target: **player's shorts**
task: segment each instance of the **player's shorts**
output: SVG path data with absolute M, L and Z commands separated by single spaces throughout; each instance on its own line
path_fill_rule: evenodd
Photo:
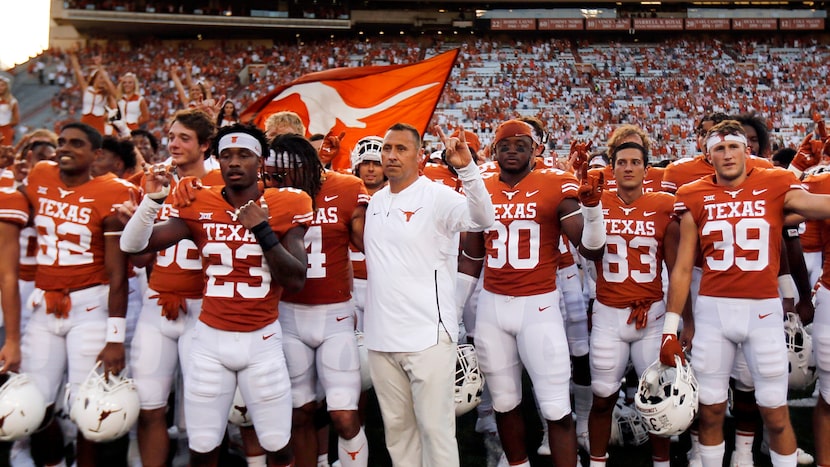
M 569 346 L 570 355 L 577 357 L 586 356 L 589 351 L 589 341 L 587 307 L 582 290 L 582 282 L 579 268 L 574 264 L 557 271 L 557 289 L 560 293 L 560 310 L 563 314 L 563 318 Z
M 812 344 L 813 350 L 816 360 L 818 376 L 818 384 L 820 393 L 825 402 L 830 402 L 830 290 L 821 285 L 816 292 L 816 307 L 812 329 Z
M 561 314 L 559 310 L 559 291 L 530 296 L 517 297 L 494 294 L 483 289 L 479 297 L 475 339 L 480 367 L 483 371 L 492 396 L 494 409 L 499 412 L 507 412 L 518 406 L 522 399 L 522 371 L 523 365 L 530 376 L 541 413 L 548 420 L 558 420 L 571 413 L 569 386 L 571 372 L 569 351 Z
M 626 324 L 632 308 L 614 308 L 595 301 L 593 309 L 590 362 L 592 392 L 600 397 L 608 397 L 618 392 L 630 358 L 638 375 L 642 374 L 647 367 L 656 361 L 659 355 L 663 324 L 665 316 L 665 305 L 663 301 L 654 302 L 648 312 L 648 320 L 645 328 L 637 330 L 634 324 Z
M 699 295 L 694 308 L 695 329 L 692 364 L 700 386 L 700 403 L 710 405 L 727 401 L 729 380 L 736 354 L 739 350 L 744 353 L 749 371 L 755 384 L 756 401 L 760 407 L 773 408 L 785 406 L 788 386 L 788 362 L 783 325 L 783 310 L 780 299 L 743 299 L 716 297 Z
M 286 302 L 279 302 L 280 320 L 283 330 L 283 345 L 291 382 L 293 406 L 298 408 L 317 399 L 317 381 L 323 389 L 329 410 L 356 410 L 361 390 L 360 365 L 354 329 L 354 310 L 350 301 L 321 305 L 305 305 Z
M 42 290 L 36 289 L 24 305 L 31 309 L 31 316 L 22 339 L 22 354 L 21 371 L 29 375 L 35 383 L 48 404 L 54 403 L 65 372 L 72 392 L 85 380 L 96 363 L 99 354 L 105 346 L 109 288 L 107 285 L 98 285 L 70 293 L 71 307 L 68 317 L 58 318 L 52 314 L 47 314 Z
M 202 299 L 185 299 L 187 313 L 181 312 L 175 321 L 164 316 L 158 303 L 157 292 L 147 288 L 132 344 L 129 362 L 131 373 L 137 387 L 142 410 L 151 410 L 165 407 L 181 361 L 181 368 L 185 367 L 185 360 L 189 354 L 181 348 L 185 343 L 183 337 L 187 331 L 193 328 L 198 320 L 201 309 Z
M 364 318 L 363 314 L 365 310 L 367 287 L 367 279 L 353 279 L 352 301 L 355 309 L 355 328 L 359 331 L 363 332 L 363 322 Z
M 290 383 L 283 353 L 281 328 L 278 320 L 253 332 L 233 332 L 212 328 L 200 320 L 188 334 L 191 338 L 190 354 L 184 374 L 185 412 L 190 450 L 205 454 L 220 445 L 224 436 L 235 391 L 238 386 L 255 428 L 260 443 L 266 451 L 274 452 L 288 445 L 291 429 L 291 398 Z

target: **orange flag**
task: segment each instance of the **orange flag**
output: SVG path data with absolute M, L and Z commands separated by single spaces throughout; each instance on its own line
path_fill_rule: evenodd
M 350 153 L 357 141 L 366 136 L 383 136 L 388 128 L 398 122 L 408 123 L 425 132 L 459 52 L 456 49 L 411 65 L 372 66 L 352 68 L 338 68 L 305 75 L 290 83 L 279 87 L 256 101 L 240 115 L 241 122 L 251 122 L 263 129 L 266 118 L 273 113 L 284 110 L 296 112 L 306 125 L 308 136 L 314 133 L 339 135 L 345 131 L 340 150 L 332 163 L 332 170 L 351 168 Z

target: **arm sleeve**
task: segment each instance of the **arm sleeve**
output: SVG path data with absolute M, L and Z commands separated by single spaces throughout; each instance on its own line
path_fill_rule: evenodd
M 469 165 L 457 170 L 458 175 L 462 182 L 466 198 L 466 207 L 464 215 L 457 217 L 462 225 L 458 226 L 457 231 L 482 231 L 492 225 L 495 220 L 495 211 L 478 167 L 473 161 Z
M 158 211 L 161 209 L 162 205 L 146 196 L 145 196 L 135 212 L 125 227 L 121 236 L 120 243 L 121 250 L 127 253 L 137 253 L 144 250 L 148 246 L 153 227 Z

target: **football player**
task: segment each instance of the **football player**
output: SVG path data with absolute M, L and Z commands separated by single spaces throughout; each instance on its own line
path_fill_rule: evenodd
M 19 243 L 20 231 L 29 221 L 29 207 L 25 198 L 19 191 L 11 188 L 2 188 L 0 192 L 0 246 L 0 254 L 5 260 L 0 263 L 0 306 L 2 310 L 3 325 L 5 332 L 3 343 L 0 349 L 1 373 L 18 370 L 21 358 L 20 343 L 20 330 L 21 302 L 19 284 L 19 258 L 20 252 Z
M 282 187 L 293 187 L 301 169 L 306 177 L 317 177 L 322 182 L 315 197 L 315 215 L 305 235 L 308 263 L 305 286 L 300 292 L 283 294 L 280 304 L 280 319 L 283 329 L 283 345 L 289 372 L 294 410 L 292 421 L 292 443 L 297 466 L 315 467 L 317 459 L 317 442 L 313 419 L 317 403 L 317 385 L 322 387 L 333 426 L 339 437 L 339 460 L 344 467 L 367 466 L 368 448 L 366 436 L 361 426 L 357 411 L 361 385 L 355 330 L 354 308 L 351 301 L 351 278 L 349 252 L 350 241 L 360 251 L 363 247 L 363 228 L 369 196 L 360 178 L 324 169 L 313 146 L 301 135 L 286 134 L 278 136 L 271 142 L 275 160 L 273 165 Z
M 574 176 L 556 169 L 532 170 L 537 142 L 530 124 L 510 119 L 498 126 L 492 147 L 500 170 L 484 179 L 496 210 L 496 222 L 482 234 L 467 234 L 463 253 L 470 258 L 484 258 L 483 290 L 479 294 L 475 333 L 480 364 L 491 392 L 499 432 L 506 459 L 512 465 L 529 465 L 524 438 L 524 424 L 520 408 L 522 366 L 526 368 L 532 381 L 540 410 L 547 421 L 551 451 L 556 465 L 574 465 L 577 461 L 575 429 L 571 415 L 569 388 L 571 370 L 568 345 L 555 282 L 561 230 L 585 257 L 597 258 L 605 242 L 605 232 L 599 200 L 602 190 L 602 179 L 585 176 L 586 185 L 581 189 Z M 580 194 L 584 206 L 581 214 L 578 200 Z
M 60 384 L 66 371 L 71 390 L 76 390 L 99 359 L 107 373 L 120 373 L 125 365 L 124 349 L 128 287 L 126 255 L 118 248 L 118 238 L 124 224 L 115 213 L 115 207 L 138 195 L 135 186 L 114 177 L 91 177 L 92 162 L 100 155 L 102 137 L 95 129 L 85 124 L 72 122 L 61 128 L 55 162 L 41 161 L 31 169 L 25 191 L 34 215 L 34 225 L 39 235 L 34 298 L 26 305 L 32 307 L 32 315 L 24 334 L 22 371 L 28 373 L 35 382 L 52 410 Z M 64 445 L 59 427 L 54 420 L 46 428 L 32 436 L 32 452 L 35 459 L 48 465 L 62 463 Z M 92 443 L 78 436 L 78 464 L 93 465 L 96 448 Z
M 190 239 L 183 239 L 177 243 L 157 252 L 152 259 L 148 287 L 144 294 L 143 307 L 137 323 L 130 356 L 130 367 L 139 395 L 141 407 L 137 432 L 142 464 L 148 467 L 164 466 L 168 458 L 169 442 L 166 419 L 168 397 L 177 376 L 177 368 L 186 366 L 186 340 L 180 338 L 198 322 L 205 280 L 202 271 L 202 261 L 196 246 Z M 199 110 L 188 109 L 179 111 L 173 116 L 168 134 L 168 147 L 175 169 L 170 182 L 174 189 L 183 177 L 194 177 L 203 181 L 204 185 L 224 185 L 221 175 L 216 171 L 207 171 L 204 162 L 215 132 L 215 124 L 209 115 Z M 165 221 L 176 210 L 167 200 L 158 211 L 157 222 Z M 145 184 L 145 173 L 141 172 L 134 182 L 141 187 Z M 140 264 L 134 255 L 133 263 Z
M 297 291 L 304 285 L 307 260 L 303 236 L 312 217 L 311 200 L 306 193 L 292 189 L 268 189 L 263 192 L 257 182 L 263 165 L 263 153 L 268 150 L 264 134 L 252 126 L 234 125 L 223 128 L 216 136 L 216 152 L 225 185 L 199 189 L 190 205 L 181 207 L 167 221 L 152 225 L 169 191 L 170 172 L 163 166 L 149 167 L 145 184 L 146 195 L 125 229 L 121 247 L 132 253 L 165 249 L 186 238 L 194 242 L 204 263 L 205 283 L 201 314 L 190 335 L 189 359 L 184 369 L 185 412 L 192 466 L 215 466 L 237 384 L 246 404 L 260 442 L 272 465 L 290 465 L 291 459 L 283 450 L 290 438 L 291 400 L 290 383 L 282 348 L 282 332 L 278 320 L 278 302 L 283 289 Z
M 808 193 L 792 174 L 778 169 L 769 170 L 747 166 L 750 153 L 743 128 L 739 122 L 726 120 L 710 128 L 704 140 L 707 159 L 716 173 L 679 188 L 675 211 L 680 217 L 680 241 L 677 260 L 671 275 L 660 357 L 664 364 L 674 365 L 675 355 L 684 359 L 676 333 L 681 312 L 688 294 L 696 255 L 700 253 L 703 267 L 699 293 L 694 306 L 695 331 L 693 340 L 694 356 L 692 364 L 700 384 L 700 455 L 703 465 L 721 465 L 724 453 L 723 428 L 730 371 L 739 345 L 755 385 L 755 398 L 770 436 L 770 454 L 773 465 L 796 465 L 796 443 L 787 408 L 788 359 L 781 326 L 783 315 L 777 280 L 785 209 L 809 218 L 830 218 L 830 197 Z
M 816 451 L 816 465 L 830 465 L 830 357 L 830 308 L 830 239 L 830 223 L 826 221 L 815 222 L 824 252 L 824 263 L 815 294 L 815 313 L 812 328 L 812 348 L 815 355 L 819 378 L 818 383 L 819 396 L 813 416 L 813 422 Z M 800 165 L 800 170 L 808 169 L 804 159 L 809 159 L 809 165 L 817 164 L 823 155 L 830 157 L 830 138 L 824 137 L 823 150 L 819 153 L 822 142 L 820 135 L 813 150 L 812 135 L 801 146 L 792 165 Z M 813 193 L 830 194 L 830 173 L 813 174 L 804 179 L 805 186 Z
M 606 462 L 613 412 L 622 380 L 630 356 L 638 375 L 658 358 L 663 317 L 665 313 L 662 282 L 663 259 L 671 269 L 675 259 L 679 227 L 673 212 L 675 198 L 667 193 L 657 192 L 644 193 L 644 182 L 648 161 L 648 150 L 637 142 L 625 142 L 614 147 L 611 157 L 611 164 L 616 182 L 616 192 L 603 192 L 602 205 L 605 210 L 606 244 L 601 261 L 596 261 L 597 279 L 597 297 L 593 307 L 593 324 L 591 338 L 591 371 L 594 400 L 591 411 L 590 426 L 591 466 L 603 466 Z M 655 466 L 669 467 L 669 438 L 652 436 L 653 461 Z

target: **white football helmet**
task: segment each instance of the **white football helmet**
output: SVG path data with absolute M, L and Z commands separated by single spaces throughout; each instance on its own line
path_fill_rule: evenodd
M 690 363 L 682 364 L 679 356 L 675 356 L 676 362 L 676 367 L 667 366 L 661 363 L 659 359 L 649 366 L 641 376 L 635 402 L 636 409 L 648 431 L 653 434 L 666 437 L 680 434 L 688 428 L 696 417 L 698 408 L 698 383 L 694 375 Z
M 815 382 L 817 378 L 815 356 L 813 352 L 812 337 L 802 324 L 800 319 L 796 313 L 787 313 L 787 318 L 784 324 L 786 343 L 788 352 L 789 370 L 788 385 L 790 389 L 803 390 Z
M 122 375 L 116 375 L 110 374 L 108 379 L 98 371 L 101 366 L 100 360 L 95 367 L 91 370 L 88 377 L 79 387 L 74 397 L 70 396 L 71 391 L 67 390 L 67 397 L 72 397 L 70 407 L 70 418 L 78 427 L 81 434 L 88 440 L 95 442 L 102 442 L 114 440 L 128 433 L 137 420 L 140 410 L 138 393 L 133 380 Z
M 481 396 L 484 384 L 484 379 L 483 375 L 480 371 L 477 360 L 475 348 L 470 344 L 458 344 L 457 349 L 456 374 L 454 391 L 455 409 L 456 416 L 460 416 L 468 412 L 477 406 L 481 401 Z
M 42 423 L 46 410 L 46 404 L 44 398 L 32 380 L 25 374 L 9 373 L 8 379 L 0 388 L 0 440 L 5 441 L 16 440 L 31 435 Z
M 364 161 L 372 161 L 381 162 L 381 151 L 383 144 L 383 138 L 376 136 L 367 136 L 358 141 L 353 150 L 351 155 L 352 169 L 356 172 L 357 166 Z
M 640 446 L 646 443 L 649 438 L 648 433 L 639 416 L 635 410 L 624 404 L 624 400 L 619 399 L 613 409 L 612 418 L 611 433 L 609 439 L 609 444 L 617 446 Z
M 254 425 L 248 413 L 248 410 L 238 386 L 235 391 L 233 402 L 228 415 L 228 420 L 231 424 L 242 427 L 248 427 Z
M 369 369 L 368 354 L 368 350 L 365 345 L 363 333 L 361 331 L 355 330 L 355 335 L 357 344 L 360 368 L 361 384 L 361 391 L 368 391 L 373 385 Z

